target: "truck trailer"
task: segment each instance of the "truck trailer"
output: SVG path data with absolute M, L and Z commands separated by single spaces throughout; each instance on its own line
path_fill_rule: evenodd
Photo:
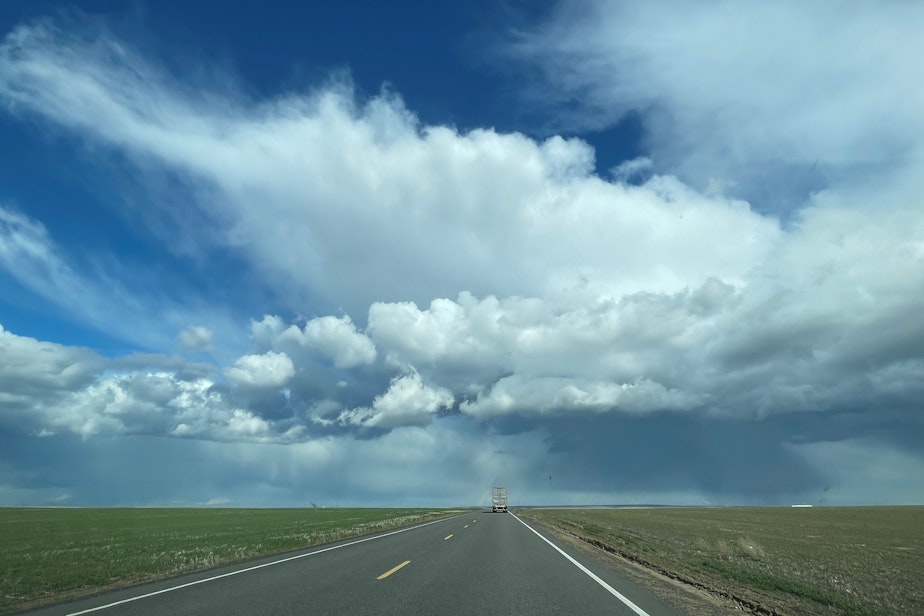
M 496 486 L 492 488 L 492 512 L 502 512 L 506 513 L 508 510 L 508 496 L 506 487 L 498 487 Z

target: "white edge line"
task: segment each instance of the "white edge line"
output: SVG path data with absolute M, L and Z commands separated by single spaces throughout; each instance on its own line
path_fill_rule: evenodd
M 650 616 L 642 609 L 625 596 L 613 588 L 608 584 L 569 555 L 514 514 L 510 512 L 513 517 L 522 524 L 557 551 L 582 571 L 613 595 L 639 616 Z
M 285 558 L 210 577 L 136 596 L 111 603 L 67 614 L 66 616 L 78 616 L 166 593 L 224 578 L 287 562 L 342 548 L 412 530 L 448 520 L 453 518 L 447 517 L 422 524 L 392 531 L 382 534 L 364 538 L 314 551 Z

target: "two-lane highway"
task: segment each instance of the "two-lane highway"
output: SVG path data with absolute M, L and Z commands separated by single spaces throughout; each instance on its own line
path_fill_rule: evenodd
M 509 616 L 565 613 L 681 616 L 678 612 L 595 562 L 562 553 L 563 547 L 532 529 L 514 515 L 475 512 L 415 527 L 222 570 L 206 572 L 48 608 L 37 612 L 45 616 L 92 614 L 101 616 L 211 614 L 217 615 L 362 614 L 501 614 Z

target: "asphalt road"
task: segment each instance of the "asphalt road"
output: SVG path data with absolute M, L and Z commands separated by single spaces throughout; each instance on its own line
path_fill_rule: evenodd
M 242 615 L 373 614 L 404 615 L 500 614 L 505 616 L 553 614 L 596 614 L 682 616 L 678 611 L 582 554 L 569 554 L 588 570 L 584 571 L 547 541 L 570 553 L 563 545 L 545 535 L 539 536 L 514 515 L 474 512 L 406 530 L 320 548 L 150 584 L 36 611 L 43 616 L 61 616 L 85 613 L 97 616 L 148 615 Z M 620 594 L 635 606 L 634 610 L 616 595 Z

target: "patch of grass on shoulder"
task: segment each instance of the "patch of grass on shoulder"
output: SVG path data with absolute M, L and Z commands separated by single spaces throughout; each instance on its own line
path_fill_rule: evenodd
M 815 602 L 822 606 L 834 607 L 839 613 L 849 616 L 875 616 L 881 612 L 854 605 L 832 592 L 803 583 L 793 579 L 782 578 L 770 574 L 752 571 L 713 561 L 704 561 L 702 565 L 704 569 L 715 572 L 730 580 L 734 580 L 750 587 L 772 592 L 776 591 L 788 594 L 798 598 Z

